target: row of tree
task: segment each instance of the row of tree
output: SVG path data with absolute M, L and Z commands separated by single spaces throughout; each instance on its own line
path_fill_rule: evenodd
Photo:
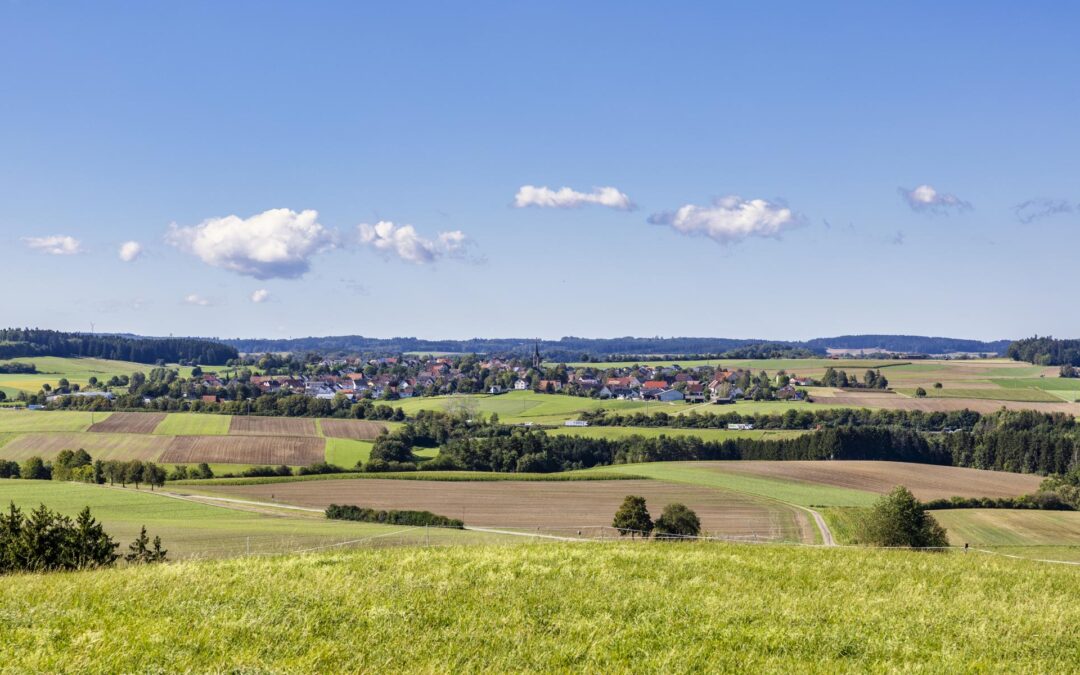
M 140 485 L 148 485 L 153 489 L 164 485 L 168 477 L 166 470 L 155 463 L 136 460 L 125 461 L 113 460 L 94 460 L 84 449 L 60 451 L 54 460 L 47 462 L 40 457 L 30 457 L 21 464 L 7 460 L 0 460 L 0 478 L 20 478 L 30 480 L 44 480 L 75 481 L 96 484 L 120 484 L 124 487 L 131 483 L 138 489 Z

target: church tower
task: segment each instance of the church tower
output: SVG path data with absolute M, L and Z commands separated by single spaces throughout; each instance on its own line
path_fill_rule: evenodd
M 542 363 L 542 359 L 539 350 L 539 342 L 538 340 L 534 342 L 534 352 L 532 360 L 532 365 L 533 369 L 537 371 L 541 371 Z

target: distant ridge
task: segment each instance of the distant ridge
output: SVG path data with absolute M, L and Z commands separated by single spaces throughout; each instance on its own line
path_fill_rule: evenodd
M 963 352 L 1004 354 L 1011 340 L 986 341 L 940 337 L 897 335 L 847 335 L 802 341 L 703 337 L 652 337 L 583 338 L 570 336 L 555 340 L 541 340 L 538 345 L 547 358 L 577 359 L 581 356 L 600 357 L 625 354 L 648 355 L 718 354 L 729 351 L 764 344 L 807 350 L 824 356 L 828 349 L 877 350 L 888 352 L 927 354 L 943 354 Z M 435 340 L 410 337 L 374 338 L 355 335 L 285 339 L 221 339 L 224 343 L 246 353 L 315 351 L 320 353 L 373 352 L 399 353 L 406 352 L 484 353 L 493 354 L 531 352 L 536 341 L 532 338 L 475 338 L 464 340 Z

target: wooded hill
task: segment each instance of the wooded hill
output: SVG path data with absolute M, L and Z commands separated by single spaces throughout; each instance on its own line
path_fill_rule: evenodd
M 236 348 L 214 341 L 198 338 L 142 338 L 112 335 L 96 335 L 27 328 L 0 329 L 0 359 L 46 356 L 69 357 L 86 357 L 151 364 L 161 361 L 169 363 L 188 362 L 217 365 L 239 357 Z

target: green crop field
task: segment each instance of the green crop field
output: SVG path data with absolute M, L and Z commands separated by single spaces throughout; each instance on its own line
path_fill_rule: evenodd
M 637 435 L 653 439 L 660 436 L 677 437 L 697 437 L 709 441 L 719 441 L 742 438 L 750 438 L 759 440 L 791 438 L 807 432 L 800 431 L 762 430 L 691 429 L 662 427 L 613 427 L 591 426 L 589 427 L 562 427 L 549 430 L 545 433 L 556 435 L 569 435 L 593 438 L 616 439 Z
M 878 495 L 871 492 L 811 483 L 736 474 L 724 472 L 725 462 L 654 462 L 603 467 L 604 472 L 621 472 L 671 482 L 698 485 L 765 497 L 800 506 L 868 506 L 878 499 Z
M 78 411 L 8 410 L 0 410 L 0 432 L 84 431 L 90 427 L 92 423 L 104 421 L 110 413 L 94 413 Z
M 15 577 L 0 588 L 0 603 L 8 620 L 0 622 L 0 661 L 30 672 L 264 672 L 519 672 L 523 671 L 654 672 L 1069 672 L 1077 663 L 1076 626 L 1080 621 L 1074 568 L 976 555 L 721 544 L 626 544 L 544 544 L 524 546 L 401 548 L 180 563 L 137 568 Z
M 156 366 L 149 364 L 143 364 L 131 362 L 86 358 L 46 357 L 20 357 L 3 362 L 33 363 L 39 372 L 35 374 L 0 374 L 0 388 L 4 388 L 9 394 L 20 391 L 36 394 L 44 383 L 55 387 L 58 379 L 65 378 L 75 385 L 86 386 L 90 377 L 95 377 L 99 380 L 107 380 L 114 376 L 129 375 L 137 371 L 147 373 Z M 190 377 L 191 368 L 172 365 L 183 377 Z
M 170 413 L 163 422 L 161 422 L 153 432 L 159 435 L 228 435 L 231 416 L 227 415 L 187 413 Z
M 1080 546 L 1080 512 L 995 509 L 952 509 L 932 512 L 935 517 L 949 531 L 950 544 L 961 545 L 966 542 L 975 545 L 998 546 L 1025 546 L 1066 545 Z
M 359 462 L 367 462 L 370 458 L 370 453 L 374 442 L 340 438 L 326 438 L 325 462 L 345 468 L 353 468 Z
M 24 510 L 32 509 L 43 503 L 52 509 L 72 516 L 87 505 L 111 535 L 124 546 L 137 535 L 141 526 L 145 525 L 151 535 L 161 536 L 173 559 L 243 555 L 249 552 L 268 553 L 293 551 L 378 535 L 389 535 L 399 528 L 375 524 L 329 521 L 317 513 L 280 510 L 267 513 L 244 511 L 153 494 L 149 490 L 55 482 L 0 479 L 0 502 L 5 510 L 11 501 Z M 440 542 L 484 540 L 485 535 L 451 530 L 439 530 L 430 535 Z

